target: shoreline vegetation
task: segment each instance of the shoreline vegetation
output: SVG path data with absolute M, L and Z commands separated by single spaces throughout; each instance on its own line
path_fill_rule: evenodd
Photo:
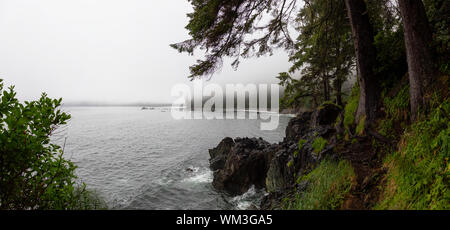
M 237 69 L 242 59 L 272 54 L 275 48 L 285 48 L 293 67 L 277 76 L 284 91 L 280 101 L 281 109 L 291 109 L 299 114 L 289 122 L 284 141 L 272 145 L 261 139 L 249 138 L 225 138 L 217 147 L 210 150 L 211 168 L 214 172 L 213 187 L 233 195 L 240 195 L 253 185 L 269 192 L 260 205 L 261 209 L 386 209 L 450 210 L 449 121 L 449 73 L 450 47 L 449 18 L 450 2 L 443 0 L 422 0 L 376 1 L 354 0 L 306 1 L 301 7 L 296 0 L 265 1 L 189 1 L 195 10 L 188 15 L 189 21 L 186 26 L 190 39 L 170 45 L 181 53 L 192 54 L 199 49 L 205 55 L 190 67 L 190 79 L 208 77 L 221 68 L 225 58 L 233 58 L 232 66 Z M 346 92 L 350 80 L 356 78 L 356 82 L 350 92 Z
M 361 130 L 361 125 L 354 122 L 359 95 L 352 92 L 344 107 L 328 102 L 313 110 L 301 112 L 289 122 L 284 140 L 277 144 L 270 144 L 262 139 L 250 138 L 226 138 L 215 148 L 210 150 L 210 165 L 214 173 L 213 187 L 234 196 L 245 194 L 250 188 L 265 189 L 268 193 L 259 205 L 251 207 L 267 210 L 274 209 L 425 209 L 449 209 L 448 185 L 449 173 L 449 150 L 448 139 L 450 131 L 449 125 L 450 102 L 448 98 L 448 76 L 442 75 L 433 87 L 430 113 L 422 115 L 419 121 L 412 123 L 408 115 L 409 97 L 406 92 L 409 87 L 405 77 L 399 80 L 383 93 L 382 115 L 378 117 L 374 130 Z M 107 205 L 95 192 L 87 190 L 85 185 L 74 175 L 75 165 L 62 157 L 64 146 L 50 145 L 49 138 L 58 127 L 66 124 L 71 116 L 59 110 L 62 101 L 49 99 L 44 93 L 38 101 L 20 103 L 15 97 L 14 86 L 5 91 L 1 83 L 3 121 L 7 125 L 2 128 L 2 143 L 9 143 L 2 148 L 2 186 L 1 209 L 73 209 L 78 210 L 107 209 Z
M 273 54 L 275 48 L 285 48 L 293 67 L 277 76 L 285 92 L 280 100 L 281 110 L 296 113 L 287 126 L 284 140 L 273 145 L 260 138 L 226 138 L 209 151 L 214 188 L 233 196 L 242 195 L 251 188 L 264 189 L 268 193 L 255 208 L 269 210 L 450 210 L 450 101 L 449 97 L 450 53 L 450 0 L 397 0 L 398 4 L 391 1 L 339 0 L 320 1 L 312 0 L 301 6 L 295 0 L 255 1 L 190 0 L 193 10 L 186 25 L 190 38 L 170 46 L 182 53 L 192 54 L 198 50 L 204 52 L 201 59 L 191 66 L 189 78 L 193 79 L 211 76 L 222 67 L 224 58 L 233 58 L 232 66 L 237 69 L 242 59 Z M 6 89 L 0 79 L 0 210 L 74 210 L 107 209 L 106 204 L 75 175 L 76 165 L 63 158 L 64 147 L 51 143 L 50 138 L 58 128 L 67 124 L 71 116 L 60 110 L 62 99 L 49 99 L 45 93 L 36 101 L 19 102 L 13 87 Z M 288 29 L 292 28 L 299 34 L 294 39 Z M 348 83 L 356 77 L 356 83 Z M 345 86 L 354 86 L 347 91 Z
M 58 128 L 67 124 L 71 117 L 60 110 L 62 99 L 50 99 L 44 92 L 39 100 L 20 102 L 16 97 L 14 85 L 4 90 L 3 80 L 0 78 L 0 121 L 2 125 L 0 131 L 0 210 L 80 210 L 104 209 L 108 208 L 95 191 L 88 190 L 83 182 L 79 180 L 75 174 L 76 165 L 63 157 L 65 147 L 54 144 L 50 141 L 50 137 L 56 133 Z
M 422 116 L 420 120 L 411 124 L 408 116 L 404 116 L 408 109 L 408 97 L 398 88 L 407 87 L 403 79 L 388 90 L 381 109 L 387 113 L 377 118 L 377 124 L 372 131 L 359 130 L 358 125 L 344 126 L 345 120 L 353 120 L 356 112 L 350 103 L 344 108 L 332 103 L 325 103 L 314 111 L 302 112 L 289 122 L 284 140 L 277 144 L 270 144 L 262 139 L 250 138 L 225 138 L 217 147 L 210 150 L 210 166 L 214 173 L 213 187 L 234 196 L 243 194 L 254 185 L 259 189 L 265 189 L 268 193 L 257 207 L 266 210 L 278 209 L 321 210 L 355 210 L 378 209 L 448 210 L 450 198 L 448 194 L 450 174 L 448 161 L 450 150 L 448 143 L 450 131 L 450 101 L 448 97 L 448 76 L 442 75 L 435 86 L 430 114 Z

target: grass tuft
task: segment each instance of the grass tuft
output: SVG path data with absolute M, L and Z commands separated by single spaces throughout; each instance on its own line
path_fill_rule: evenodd
M 356 122 L 355 121 L 356 112 L 358 108 L 360 94 L 359 89 L 359 85 L 360 84 L 356 83 L 351 92 L 351 94 L 345 107 L 344 120 L 344 128 L 349 129 L 351 125 L 352 125 Z
M 283 205 L 284 209 L 295 210 L 333 210 L 341 208 L 345 197 L 349 192 L 355 180 L 355 174 L 352 167 L 348 161 L 344 160 L 336 162 L 326 158 L 323 162 L 310 173 L 298 179 L 296 183 L 300 183 L 307 181 L 309 184 L 305 192 L 296 194 L 294 200 L 284 200 Z
M 387 186 L 376 209 L 394 209 L 433 210 L 450 209 L 450 167 L 449 163 L 450 151 L 450 120 L 449 116 L 450 112 L 450 100 L 446 98 L 446 101 L 433 110 L 431 114 L 425 119 L 412 125 L 403 136 L 400 142 L 398 151 L 388 156 L 385 160 L 384 165 L 388 168 L 387 181 Z
M 320 154 L 325 147 L 327 143 L 327 140 L 321 137 L 319 137 L 315 139 L 312 145 L 313 148 L 315 153 L 318 154 Z

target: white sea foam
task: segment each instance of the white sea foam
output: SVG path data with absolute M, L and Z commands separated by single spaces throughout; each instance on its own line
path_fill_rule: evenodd
M 182 182 L 195 183 L 208 183 L 212 182 L 213 178 L 213 175 L 212 171 L 208 169 L 204 169 L 200 170 L 199 168 L 193 167 L 191 168 L 193 172 L 189 174 L 193 174 L 193 175 L 189 177 L 182 180 Z
M 241 210 L 246 210 L 252 206 L 253 205 L 255 205 L 255 203 L 258 199 L 259 197 L 259 193 L 255 187 L 253 185 L 247 192 L 242 195 L 232 198 L 231 203 L 235 205 L 236 209 Z
M 156 180 L 156 182 L 158 185 L 162 185 L 163 186 L 171 184 L 173 181 L 172 179 L 162 178 L 160 178 Z
M 213 176 L 208 166 L 208 149 L 215 147 L 224 136 L 239 137 L 243 136 L 254 137 L 261 137 L 272 143 L 280 142 L 284 136 L 284 131 L 290 119 L 283 118 L 279 130 L 267 132 L 260 131 L 258 120 L 203 120 L 199 121 L 189 120 L 177 121 L 173 120 L 170 114 L 160 113 L 159 110 L 142 112 L 140 107 L 69 107 L 72 117 L 70 122 L 65 152 L 66 156 L 74 161 L 78 167 L 76 172 L 80 179 L 88 185 L 92 186 L 102 194 L 110 207 L 133 209 L 176 209 L 181 207 L 187 209 L 228 209 L 232 198 L 213 190 L 211 184 Z M 244 201 L 238 208 L 244 208 L 249 205 Z M 202 202 L 207 200 L 212 202 Z M 65 143 L 56 143 L 61 145 Z

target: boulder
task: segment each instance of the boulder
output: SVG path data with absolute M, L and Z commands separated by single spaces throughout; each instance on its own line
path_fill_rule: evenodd
M 258 189 L 264 188 L 265 184 L 265 178 L 268 168 L 268 152 L 264 151 L 271 145 L 269 143 L 261 139 L 251 138 L 236 138 L 234 141 L 234 145 L 230 148 L 226 147 L 231 143 L 228 139 L 221 142 L 225 144 L 222 146 L 219 145 L 216 149 L 230 150 L 226 153 L 226 152 L 216 155 L 214 149 L 212 155 L 216 156 L 226 156 L 225 163 L 221 169 L 214 171 L 213 187 L 217 189 L 224 191 L 232 195 L 240 195 L 248 191 L 249 188 L 253 185 Z M 229 143 L 226 146 L 225 143 Z
M 310 122 L 313 112 L 303 112 L 290 120 L 286 129 L 285 134 L 286 132 L 285 142 L 294 141 L 292 142 L 297 142 L 300 138 L 302 136 L 306 134 L 310 129 Z
M 235 144 L 232 138 L 227 137 L 222 140 L 217 147 L 209 150 L 210 158 L 209 163 L 210 161 L 210 167 L 213 171 L 218 170 L 223 168 L 226 162 L 227 157 L 230 152 L 232 147 L 234 147 Z
M 311 119 L 311 126 L 312 128 L 322 126 L 332 125 L 334 124 L 342 109 L 341 107 L 335 104 L 331 103 L 325 103 L 316 110 L 313 113 Z
M 292 186 L 294 182 L 295 167 L 294 162 L 294 156 L 293 152 L 298 148 L 297 144 L 293 144 L 291 147 L 285 144 L 274 154 L 274 156 L 270 162 L 269 168 L 266 177 L 266 190 L 269 192 L 277 192 L 282 191 Z
M 335 129 L 331 126 L 319 126 L 319 127 L 312 129 L 300 136 L 299 139 L 305 140 L 300 150 L 297 142 L 283 142 L 279 144 L 278 150 L 271 159 L 266 177 L 266 190 L 271 193 L 274 192 L 280 192 L 292 189 L 296 186 L 296 180 L 299 175 L 307 174 L 323 159 L 327 156 L 334 154 L 334 143 L 327 140 L 335 135 Z M 320 137 L 325 138 L 328 142 L 320 153 L 315 153 L 312 146 L 315 140 Z
M 224 191 L 231 195 L 242 195 L 253 185 L 258 189 L 266 188 L 269 194 L 262 202 L 262 208 L 273 208 L 280 207 L 282 197 L 299 188 L 305 189 L 307 184 L 297 185 L 296 180 L 300 176 L 308 173 L 327 156 L 334 156 L 336 130 L 334 126 L 335 121 L 341 111 L 340 107 L 330 103 L 326 103 L 314 112 L 304 112 L 291 119 L 286 129 L 286 136 L 282 142 L 277 144 L 270 144 L 262 139 L 252 138 L 226 138 L 215 148 L 210 150 L 210 167 L 214 172 L 213 187 L 219 190 Z M 326 139 L 327 143 L 319 153 L 315 153 L 312 146 L 315 140 L 320 137 Z M 300 149 L 299 140 L 304 140 Z

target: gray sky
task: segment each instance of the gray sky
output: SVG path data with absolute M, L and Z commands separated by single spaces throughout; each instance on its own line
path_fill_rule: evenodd
M 52 97 L 63 97 L 64 101 L 69 103 L 84 102 L 124 103 L 147 102 L 172 102 L 171 89 L 175 84 L 182 83 L 191 84 L 187 77 L 189 73 L 188 67 L 195 62 L 196 58 L 177 52 L 168 45 L 188 38 L 187 32 L 184 28 L 188 20 L 185 14 L 192 10 L 187 0 L 20 0 L 0 0 L 0 77 L 5 80 L 6 85 L 15 85 L 20 99 L 27 100 L 38 98 L 42 92 L 46 92 Z M 290 65 L 285 52 L 281 51 L 271 57 L 244 60 L 236 72 L 229 65 L 230 61 L 225 62 L 222 71 L 215 75 L 210 82 L 217 83 L 245 83 L 252 82 L 277 83 L 276 75 L 288 69 Z

